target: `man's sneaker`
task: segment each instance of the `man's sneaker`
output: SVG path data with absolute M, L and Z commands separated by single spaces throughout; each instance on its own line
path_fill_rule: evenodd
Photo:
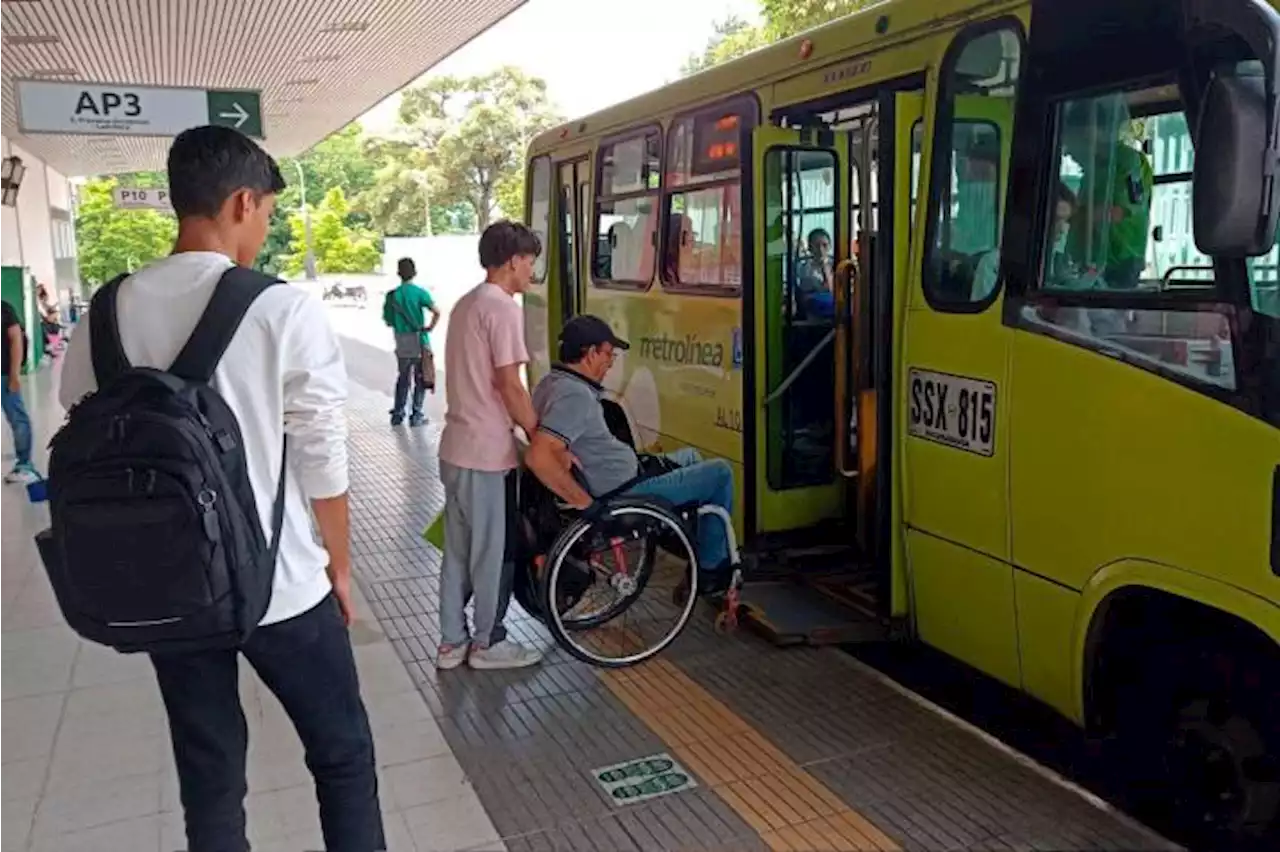
M 395 427 L 400 426 L 404 422 L 404 418 L 403 414 L 397 413 L 392 413 L 390 421 L 391 426 Z
M 412 427 L 421 427 L 426 423 L 426 419 L 424 415 L 420 414 L 415 414 L 410 417 L 409 424 Z
M 541 652 L 524 646 L 511 640 L 505 640 L 487 648 L 476 648 L 472 650 L 468 661 L 471 668 L 479 670 L 518 669 L 534 666 L 540 663 L 543 656 Z
M 4 478 L 5 483 L 12 484 L 30 484 L 40 480 L 39 474 L 29 465 L 17 465 Z
M 439 670 L 452 670 L 462 665 L 467 660 L 470 647 L 468 643 L 457 645 L 440 645 L 436 665 Z

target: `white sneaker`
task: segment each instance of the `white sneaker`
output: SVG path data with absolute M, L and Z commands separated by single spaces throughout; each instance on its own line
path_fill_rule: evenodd
M 3 478 L 6 484 L 29 484 L 39 481 L 40 477 L 34 469 L 28 466 L 17 466 Z
M 438 670 L 450 670 L 458 668 L 467 660 L 470 649 L 470 643 L 456 645 L 440 645 L 436 665 Z
M 542 662 L 543 654 L 535 649 L 529 648 L 511 640 L 505 640 L 488 648 L 475 648 L 470 655 L 469 664 L 473 669 L 484 670 L 516 669 L 534 666 Z

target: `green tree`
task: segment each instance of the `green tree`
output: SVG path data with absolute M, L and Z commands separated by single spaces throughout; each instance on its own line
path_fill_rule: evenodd
M 116 186 L 137 187 L 161 187 L 166 185 L 165 176 L 156 171 L 89 180 L 81 189 L 75 222 L 80 273 L 95 288 L 121 273 L 130 272 L 171 252 L 177 232 L 176 220 L 172 215 L 152 210 L 122 210 L 115 206 L 112 191 Z
M 308 201 L 312 206 L 334 187 L 341 187 L 352 199 L 372 188 L 377 181 L 378 162 L 368 151 L 369 141 L 358 122 L 353 122 L 325 139 L 301 156 L 280 158 L 279 165 L 287 187 L 278 196 L 268 235 L 257 261 L 258 268 L 271 273 L 279 273 L 285 269 L 285 258 L 291 251 L 292 233 L 290 219 L 300 211 L 301 199 L 300 167 L 305 178 Z M 370 215 L 357 205 L 348 210 L 348 225 L 366 227 L 373 223 Z
M 761 24 L 754 26 L 735 16 L 731 16 L 713 26 L 713 32 L 702 54 L 689 55 L 681 70 L 686 76 L 736 58 L 760 47 L 792 36 L 865 8 L 880 0 L 759 0 Z
M 753 25 L 739 17 L 731 15 L 724 20 L 713 24 L 713 34 L 708 40 L 703 53 L 690 55 L 681 68 L 682 75 L 688 76 L 742 55 L 767 43 L 762 28 Z
M 478 229 L 485 228 L 497 212 L 519 217 L 523 211 L 523 172 L 525 152 L 534 135 L 560 122 L 548 100 L 545 82 L 510 66 L 473 78 L 437 77 L 404 92 L 399 113 L 402 137 L 422 158 L 409 168 L 419 171 L 417 178 L 408 173 L 401 178 L 431 190 L 431 197 L 446 205 L 464 201 L 473 209 Z
M 316 260 L 317 270 L 322 273 L 366 273 L 375 271 L 382 257 L 375 235 L 365 229 L 349 224 L 350 207 L 341 187 L 332 187 L 326 194 L 321 204 L 312 214 L 312 247 Z M 290 253 L 284 257 L 283 267 L 286 272 L 296 275 L 303 270 L 306 249 L 304 220 L 300 214 L 294 213 L 288 218 L 291 231 Z

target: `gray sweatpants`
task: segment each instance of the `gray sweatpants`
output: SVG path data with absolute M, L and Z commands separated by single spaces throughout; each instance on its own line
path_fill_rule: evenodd
M 504 640 L 507 634 L 503 623 L 510 600 L 514 565 L 508 554 L 508 473 L 463 469 L 441 460 L 440 471 L 445 493 L 445 541 L 440 584 L 440 620 L 442 645 L 460 645 L 469 641 L 465 611 L 468 601 L 474 599 L 474 642 L 477 647 L 488 647 Z

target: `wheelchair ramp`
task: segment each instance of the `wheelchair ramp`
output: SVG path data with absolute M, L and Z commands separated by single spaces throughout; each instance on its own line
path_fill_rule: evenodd
M 795 580 L 749 583 L 744 586 L 741 597 L 743 622 L 750 628 L 774 644 L 781 646 L 804 645 L 838 645 L 887 639 L 887 629 L 881 621 L 865 611 L 838 599 L 835 594 L 845 587 L 832 578 L 824 578 L 825 582 L 821 585 Z

